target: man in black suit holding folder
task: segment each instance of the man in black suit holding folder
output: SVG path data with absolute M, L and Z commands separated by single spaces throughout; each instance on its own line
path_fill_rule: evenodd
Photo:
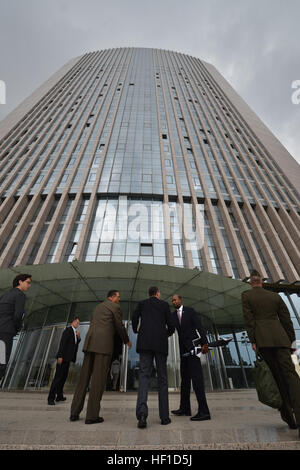
M 193 308 L 183 306 L 182 297 L 176 294 L 172 298 L 172 304 L 177 309 L 173 313 L 173 320 L 178 333 L 181 359 L 180 365 L 181 379 L 181 385 L 180 406 L 178 410 L 173 410 L 172 413 L 178 416 L 191 416 L 190 394 L 191 384 L 191 380 L 198 402 L 198 413 L 190 419 L 193 421 L 211 420 L 209 409 L 206 400 L 204 385 L 203 375 L 200 358 L 194 355 L 188 355 L 194 348 L 193 340 L 200 336 L 199 341 L 202 347 L 201 353 L 206 354 L 208 351 L 207 338 L 199 317 Z

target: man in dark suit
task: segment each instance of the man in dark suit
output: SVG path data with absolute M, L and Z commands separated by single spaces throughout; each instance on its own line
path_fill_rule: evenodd
M 119 304 L 120 298 L 120 293 L 116 290 L 110 290 L 107 296 L 107 300 L 97 305 L 93 313 L 89 329 L 86 336 L 83 348 L 84 358 L 79 378 L 72 401 L 70 421 L 75 421 L 79 420 L 79 415 L 83 408 L 86 394 L 89 383 L 91 379 L 89 396 L 85 424 L 101 423 L 105 420 L 99 416 L 101 399 L 105 388 L 114 348 L 114 334 L 117 333 L 125 344 L 131 349 L 132 344 L 128 337 L 126 330 L 122 322 L 122 312 Z
M 176 310 L 173 314 L 173 319 L 178 333 L 181 359 L 180 365 L 181 379 L 181 383 L 180 406 L 178 410 L 173 410 L 172 413 L 178 416 L 191 416 L 190 394 L 191 384 L 191 380 L 198 402 L 198 413 L 190 419 L 193 421 L 211 420 L 209 409 L 206 400 L 201 360 L 196 355 L 189 355 L 183 358 L 183 355 L 193 350 L 194 346 L 192 341 L 200 336 L 199 342 L 202 347 L 201 351 L 204 355 L 208 352 L 207 339 L 199 317 L 193 308 L 183 306 L 182 297 L 176 294 L 172 298 L 172 303 Z
M 136 412 L 139 428 L 145 428 L 147 425 L 146 421 L 148 414 L 147 400 L 149 383 L 153 366 L 153 360 L 155 360 L 158 378 L 159 413 L 162 425 L 166 425 L 170 423 L 169 413 L 168 392 L 167 366 L 168 344 L 168 337 L 174 333 L 175 329 L 173 323 L 169 306 L 166 301 L 160 300 L 160 293 L 158 287 L 151 287 L 149 290 L 149 298 L 139 302 L 137 308 L 133 314 L 132 321 L 132 327 L 134 332 L 138 334 L 136 349 L 140 356 L 139 382 Z
M 261 355 L 266 362 L 270 369 L 278 386 L 282 399 L 283 406 L 280 410 L 282 419 L 293 429 L 299 428 L 299 438 L 300 436 L 300 380 L 291 358 L 291 352 L 295 352 L 295 333 L 288 309 L 280 295 L 274 292 L 268 291 L 263 288 L 263 281 L 260 273 L 254 270 L 250 276 L 250 282 L 252 289 L 242 293 L 242 301 L 245 324 L 249 339 L 252 344 L 253 350 Z
M 76 358 L 79 342 L 81 341 L 79 332 L 77 329 L 79 325 L 80 321 L 78 317 L 75 317 L 70 326 L 66 328 L 63 332 L 57 355 L 57 364 L 54 378 L 51 385 L 48 397 L 48 405 L 55 405 L 55 401 L 57 402 L 66 400 L 63 394 L 63 389 L 69 372 L 70 362 L 76 362 Z
M 9 360 L 12 348 L 14 336 L 23 328 L 23 321 L 25 314 L 25 304 L 26 298 L 25 293 L 31 286 L 31 275 L 25 274 L 18 274 L 13 281 L 13 288 L 1 296 L 0 301 L 0 333 L 1 351 L 5 352 L 4 357 L 0 359 L 0 380 L 4 377 L 7 364 Z

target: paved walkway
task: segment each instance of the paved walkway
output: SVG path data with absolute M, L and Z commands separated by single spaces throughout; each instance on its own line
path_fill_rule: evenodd
M 46 392 L 10 392 L 0 390 L 0 449 L 156 449 L 182 450 L 209 449 L 300 449 L 300 441 L 297 430 L 292 430 L 282 421 L 278 412 L 257 402 L 255 390 L 228 391 L 207 393 L 207 398 L 212 417 L 212 421 L 198 422 L 191 422 L 189 418 L 172 416 L 172 424 L 162 427 L 158 415 L 157 393 L 149 393 L 149 407 L 148 428 L 142 430 L 138 429 L 135 414 L 136 393 L 126 393 L 106 392 L 102 402 L 101 415 L 105 419 L 103 424 L 85 425 L 85 411 L 81 414 L 79 422 L 69 422 L 72 394 L 66 394 L 68 401 L 52 406 L 48 406 Z M 178 409 L 179 393 L 169 393 L 170 409 Z M 192 399 L 193 412 L 196 412 L 196 404 L 193 394 Z

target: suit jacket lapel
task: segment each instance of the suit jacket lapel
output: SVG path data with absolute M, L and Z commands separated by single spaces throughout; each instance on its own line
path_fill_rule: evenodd
M 180 328 L 181 326 L 179 322 L 177 311 L 176 309 L 174 313 L 175 319 L 175 323 L 176 321 L 177 328 Z
M 185 317 L 184 312 L 184 306 L 182 310 L 181 323 L 181 328 Z

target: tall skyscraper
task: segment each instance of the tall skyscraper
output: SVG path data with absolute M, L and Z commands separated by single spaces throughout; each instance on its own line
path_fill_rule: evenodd
M 89 53 L 70 61 L 8 116 L 0 125 L 0 173 L 1 195 L 0 218 L 0 262 L 5 289 L 16 272 L 31 272 L 35 284 L 29 297 L 26 327 L 20 338 L 4 385 L 13 387 L 48 386 L 51 361 L 64 324 L 74 313 L 88 321 L 93 305 L 104 298 L 105 288 L 120 287 L 126 320 L 130 321 L 130 314 L 139 296 L 146 296 L 148 284 L 158 283 L 167 301 L 176 289 L 200 312 L 211 336 L 222 332 L 234 335 L 233 347 L 241 367 L 239 386 L 250 385 L 250 380 L 242 359 L 244 343 L 240 343 L 238 335 L 243 329 L 239 293 L 247 287 L 243 282 L 252 268 L 258 269 L 266 280 L 266 287 L 281 292 L 289 307 L 296 329 L 300 329 L 299 318 L 300 244 L 299 165 L 212 65 L 188 55 L 156 49 L 121 48 Z M 207 383 L 212 387 L 228 386 L 224 357 L 221 351 L 215 357 L 207 359 Z M 136 357 L 123 350 L 122 388 L 134 388 Z M 171 340 L 170 370 L 172 387 L 179 386 L 176 337 Z

